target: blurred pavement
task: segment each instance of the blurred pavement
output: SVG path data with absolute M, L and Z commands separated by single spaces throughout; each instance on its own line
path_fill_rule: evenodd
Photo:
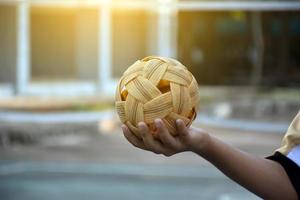
M 2 138 L 2 146 L 0 152 L 0 195 L 5 199 L 28 199 L 32 200 L 45 199 L 109 199 L 140 199 L 175 200 L 179 199 L 234 200 L 242 199 L 249 200 L 259 199 L 228 179 L 210 164 L 199 156 L 189 152 L 182 153 L 168 158 L 138 149 L 129 144 L 122 135 L 116 115 L 107 113 L 100 122 L 78 122 L 58 123 L 54 121 L 50 123 L 40 122 L 0 122 L 0 127 Z M 195 121 L 194 125 L 207 129 L 214 135 L 231 144 L 248 152 L 261 156 L 270 155 L 279 145 L 282 134 L 263 133 L 216 127 L 202 125 Z M 3 141 L 3 134 L 7 134 L 7 139 Z
M 135 200 L 144 199 L 169 200 L 185 199 L 224 200 L 254 200 L 258 198 L 226 177 L 209 163 L 197 155 L 189 152 L 182 153 L 168 158 L 138 149 L 129 144 L 121 133 L 119 120 L 114 110 L 109 109 L 113 106 L 110 100 L 102 101 L 98 98 L 72 99 L 30 98 L 13 99 L 13 101 L 2 99 L 0 106 L 0 197 L 8 200 L 23 199 L 27 200 L 52 199 L 62 200 L 93 199 L 114 199 Z M 245 151 L 260 156 L 268 156 L 280 145 L 281 139 L 293 116 L 299 109 L 299 103 L 294 93 L 284 100 L 276 98 L 258 98 L 250 93 L 242 94 L 241 98 L 231 95 L 237 91 L 227 93 L 227 97 L 223 90 L 213 92 L 209 94 L 202 90 L 202 100 L 201 109 L 197 118 L 193 125 L 206 129 L 213 135 Z M 216 94 L 223 97 L 218 98 Z

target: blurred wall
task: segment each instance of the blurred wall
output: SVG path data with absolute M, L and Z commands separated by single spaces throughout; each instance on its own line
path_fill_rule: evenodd
M 111 66 L 112 76 L 107 78 L 111 81 L 121 76 L 124 71 L 135 61 L 148 55 L 154 55 L 169 49 L 177 53 L 177 58 L 191 70 L 201 85 L 256 85 L 251 80 L 258 74 L 260 78 L 257 84 L 263 86 L 281 87 L 300 86 L 300 11 L 275 11 L 253 12 L 247 11 L 181 10 L 167 17 L 165 22 L 159 10 L 145 8 L 111 7 L 111 20 L 108 15 L 108 25 L 112 29 L 110 34 L 111 40 Z M 30 15 L 30 64 L 31 76 L 32 80 L 51 81 L 71 81 L 91 80 L 96 81 L 98 77 L 99 62 L 102 56 L 98 54 L 101 41 L 97 40 L 101 36 L 100 23 L 101 7 L 95 6 L 71 6 L 32 4 L 29 9 Z M 0 5 L 0 83 L 15 82 L 15 76 L 17 57 L 17 22 L 17 14 L 15 6 Z M 260 28 L 261 42 L 253 33 Z M 167 42 L 163 45 L 158 45 L 164 36 Z M 107 74 L 107 68 L 103 67 L 103 75 Z M 254 66 L 260 66 L 257 74 Z M 170 45 L 166 45 L 169 40 L 174 42 Z M 170 29 L 171 35 L 159 33 L 167 33 Z M 259 19 L 254 17 L 257 12 Z M 164 24 L 170 25 L 171 29 Z
M 17 23 L 16 7 L 14 6 L 5 6 L 1 5 L 0 8 L 0 83 L 2 83 L 15 82 L 16 78 L 15 72 L 16 70 L 16 63 L 17 49 L 16 45 L 17 45 L 16 39 L 17 35 L 16 32 L 17 26 L 16 21 Z
M 158 26 L 157 28 L 158 21 L 158 17 L 157 12 L 153 11 L 148 11 L 147 14 L 146 28 L 146 47 L 147 45 L 146 54 L 149 55 L 157 55 L 158 53 L 158 41 L 157 43 L 158 35 Z
M 117 9 L 113 10 L 112 19 L 112 43 L 113 41 L 112 50 L 113 62 L 112 69 L 113 77 L 120 77 L 125 70 L 138 59 L 142 58 L 146 56 L 147 46 L 147 16 L 146 11 L 140 10 L 121 10 Z
M 31 40 L 32 50 L 31 54 L 32 60 L 32 75 L 33 79 L 43 79 L 47 80 L 60 79 L 90 79 L 95 80 L 97 76 L 98 56 L 98 14 L 97 9 L 79 8 L 49 8 L 33 7 L 31 10 Z
M 76 59 L 77 77 L 81 80 L 96 80 L 97 78 L 98 63 L 98 59 L 100 59 L 98 55 L 98 51 L 99 17 L 99 12 L 95 9 L 90 9 L 84 8 L 79 10 L 78 11 L 76 17 L 77 22 L 76 29 Z
M 32 77 L 37 79 L 42 78 L 48 79 L 55 78 L 74 78 L 76 69 L 75 66 L 75 30 L 76 32 L 75 24 L 74 9 L 41 8 L 31 8 L 31 47 Z

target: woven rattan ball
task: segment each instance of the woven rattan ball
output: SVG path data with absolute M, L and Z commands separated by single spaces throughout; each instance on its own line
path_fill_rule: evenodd
M 192 74 L 188 71 L 186 67 L 176 60 L 169 58 L 151 56 L 137 61 L 125 71 L 118 84 L 116 91 L 116 109 L 122 123 L 125 123 L 136 136 L 140 137 L 137 127 L 138 122 L 144 121 L 150 128 L 154 136 L 156 136 L 155 131 L 154 120 L 157 118 L 161 118 L 172 135 L 176 136 L 176 119 L 182 119 L 188 127 L 196 117 L 199 97 L 198 85 Z

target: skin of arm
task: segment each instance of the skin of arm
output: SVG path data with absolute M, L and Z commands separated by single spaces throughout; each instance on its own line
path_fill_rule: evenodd
M 182 120 L 177 120 L 176 123 L 178 136 L 174 137 L 169 132 L 161 119 L 156 119 L 155 122 L 156 130 L 159 137 L 159 140 L 153 138 L 147 125 L 143 122 L 138 123 L 138 127 L 141 137 L 141 139 L 135 136 L 126 125 L 122 124 L 122 128 L 125 138 L 133 145 L 142 149 L 167 156 L 171 156 L 178 153 L 186 151 L 194 152 L 210 162 L 231 179 L 255 194 L 264 199 L 281 200 L 298 200 L 297 194 L 290 181 L 284 169 L 281 165 L 274 161 L 252 155 L 237 149 L 212 136 L 204 130 L 192 127 L 187 128 Z

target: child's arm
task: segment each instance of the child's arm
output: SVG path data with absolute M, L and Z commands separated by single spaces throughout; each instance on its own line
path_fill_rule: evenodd
M 265 199 L 287 199 L 296 200 L 297 196 L 296 192 L 291 183 L 285 171 L 281 165 L 273 161 L 263 158 L 257 157 L 241 151 L 229 145 L 210 135 L 206 132 L 200 129 L 194 128 L 186 128 L 184 122 L 181 120 L 177 120 L 177 131 L 179 135 L 178 137 L 171 136 L 161 120 L 155 120 L 157 131 L 161 141 L 155 140 L 150 133 L 146 124 L 141 121 L 138 126 L 143 139 L 140 139 L 133 135 L 125 125 L 122 126 L 123 131 L 125 136 L 134 146 L 160 154 L 168 156 L 185 151 L 192 151 L 203 157 L 214 165 L 230 178 L 252 192 Z

